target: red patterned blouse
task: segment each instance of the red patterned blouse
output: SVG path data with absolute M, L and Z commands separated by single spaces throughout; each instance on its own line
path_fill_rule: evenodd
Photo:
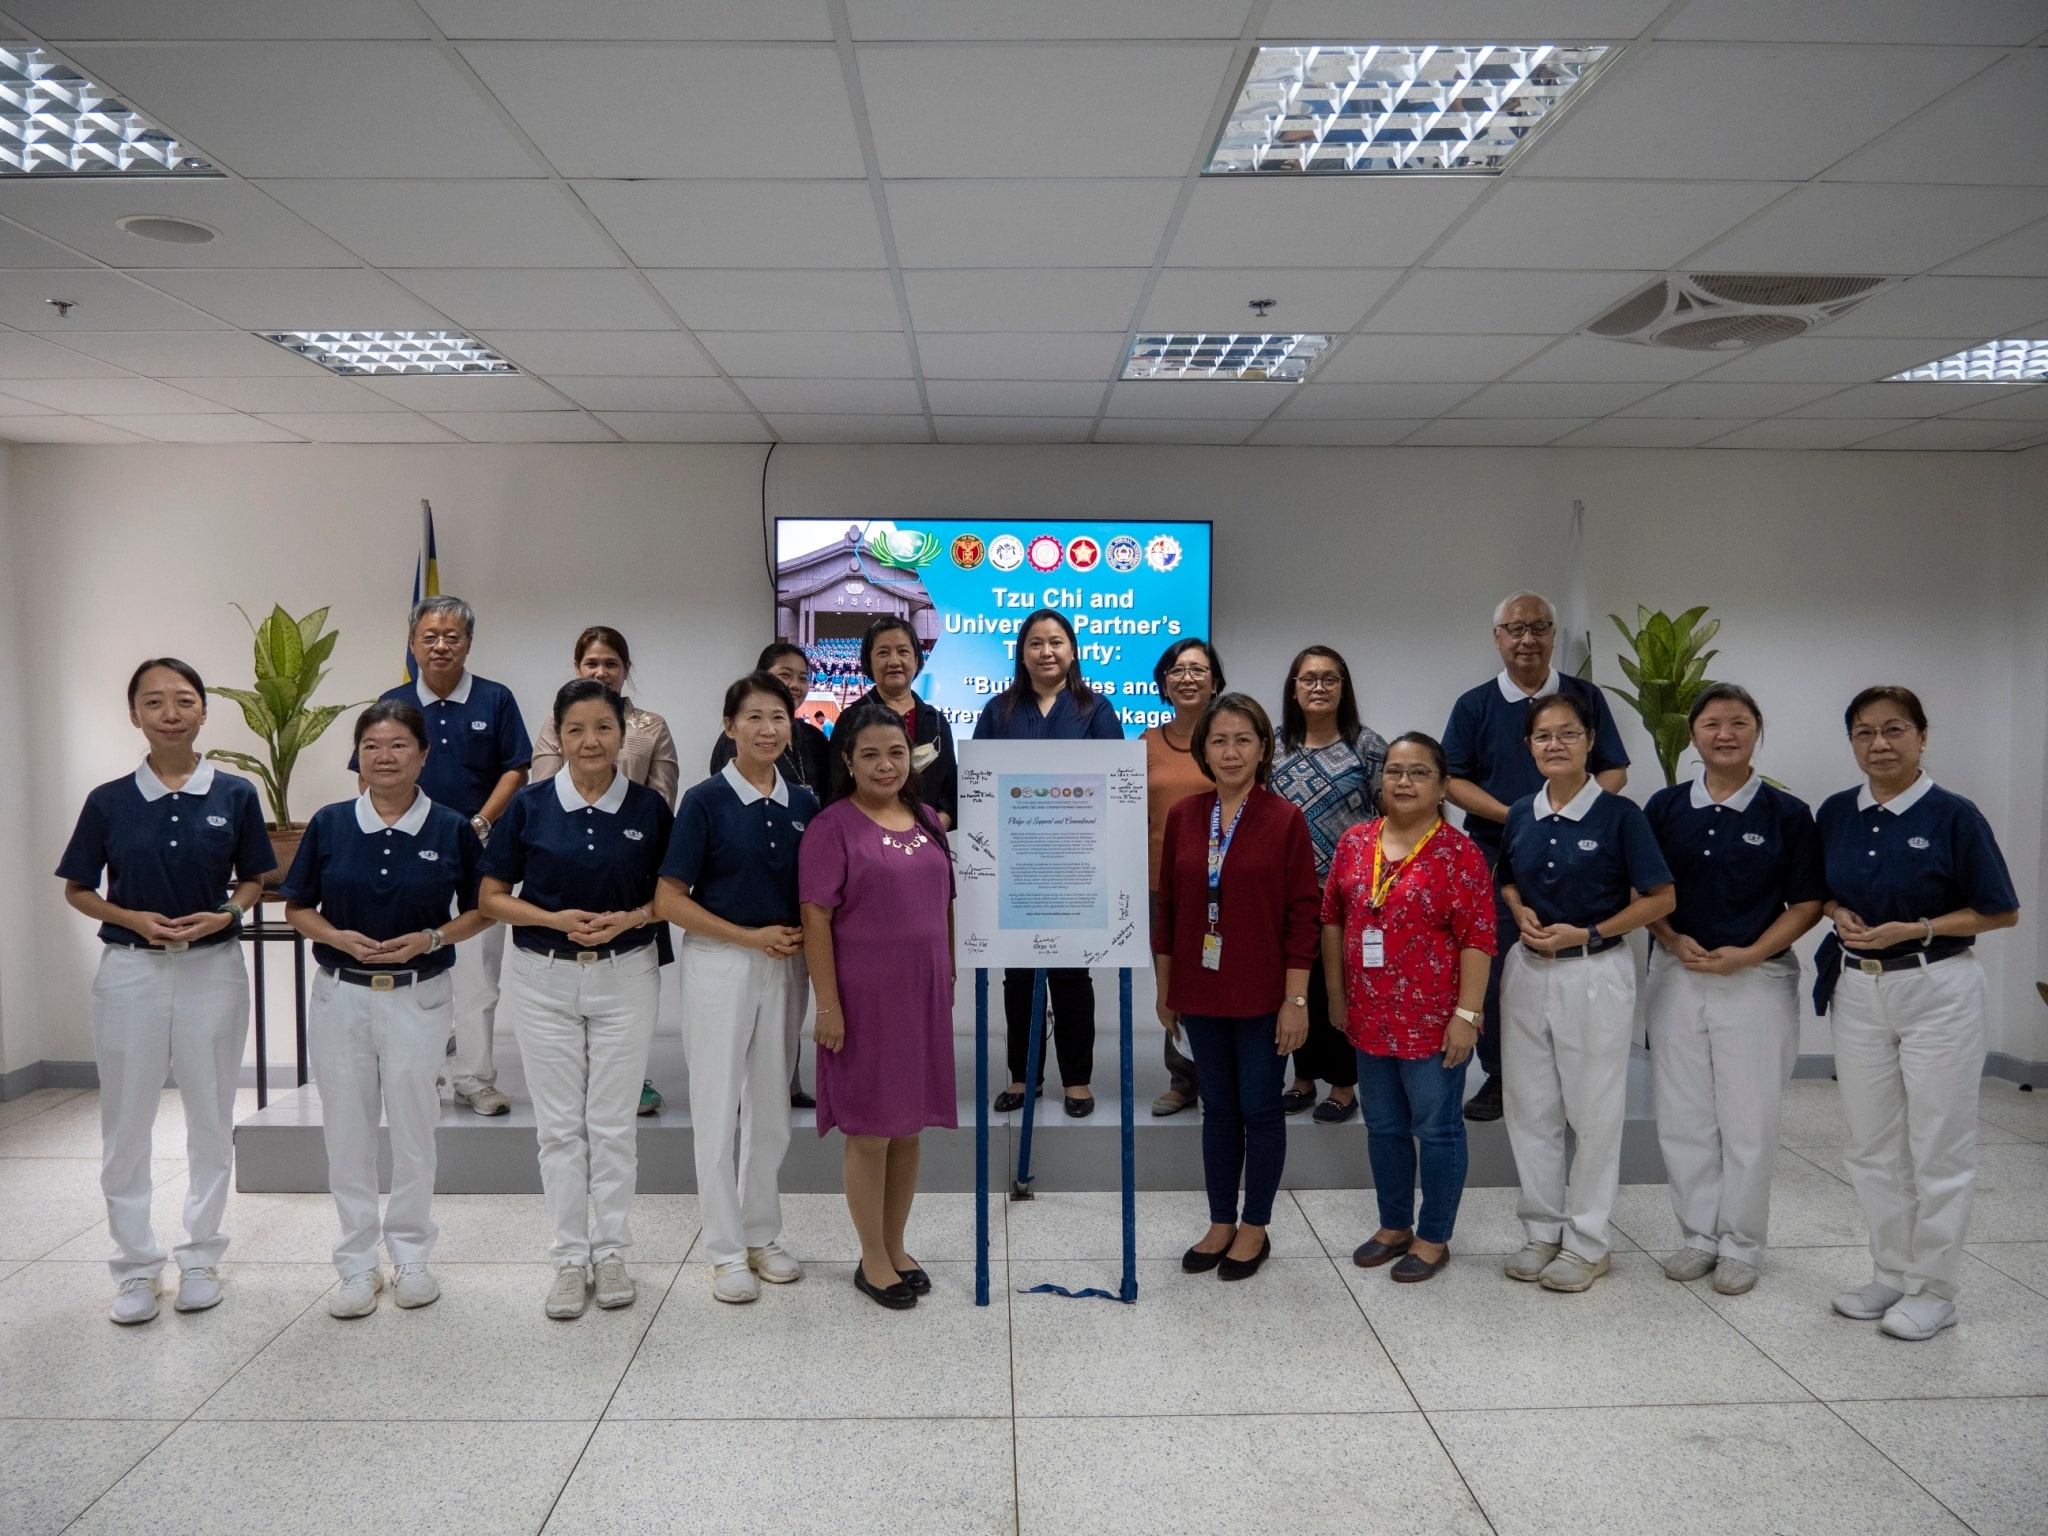
M 1370 908 L 1374 853 L 1384 820 L 1375 818 L 1346 830 L 1334 851 L 1324 893 L 1321 922 L 1343 931 L 1343 969 L 1347 1034 L 1354 1045 L 1368 1054 L 1418 1060 L 1442 1052 L 1446 1025 L 1458 1003 L 1461 950 L 1471 948 L 1496 953 L 1496 919 L 1491 880 L 1484 857 L 1471 839 L 1445 822 L 1420 852 L 1401 867 L 1384 908 L 1375 913 Z M 1369 969 L 1362 964 L 1362 936 L 1369 927 L 1384 932 L 1385 966 Z

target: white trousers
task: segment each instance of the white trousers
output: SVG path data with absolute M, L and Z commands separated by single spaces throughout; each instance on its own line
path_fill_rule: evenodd
M 91 1029 L 98 1072 L 103 1145 L 101 1181 L 114 1248 L 109 1267 L 116 1282 L 158 1275 L 166 1260 L 151 1221 L 153 1126 L 168 1072 L 174 1069 L 186 1119 L 187 1191 L 183 1214 L 186 1239 L 174 1252 L 179 1269 L 216 1266 L 228 1245 L 219 1229 L 231 1183 L 233 1102 L 250 1018 L 250 989 L 239 941 L 174 952 L 107 944 L 92 987 Z
M 806 975 L 801 958 L 773 959 L 761 951 L 686 934 L 681 945 L 684 1029 L 702 1237 L 707 1259 L 714 1264 L 742 1261 L 747 1248 L 776 1243 L 783 1233 L 777 1181 L 792 1134 L 788 1102 L 789 1052 L 801 1024 Z
M 477 937 L 458 946 L 453 971 L 453 1003 L 456 1044 L 454 1086 L 456 1093 L 470 1094 L 495 1085 L 494 1030 L 505 951 L 505 926 L 494 924 Z
M 659 969 L 655 946 L 650 945 L 590 964 L 515 948 L 511 967 L 517 982 L 511 1011 L 535 1116 L 540 1169 L 552 1230 L 550 1256 L 558 1266 L 583 1265 L 632 1247 L 630 1216 L 637 1175 L 636 1116 L 659 999 Z
M 1617 1191 L 1635 996 L 1634 961 L 1625 944 L 1591 957 L 1543 960 L 1514 942 L 1505 961 L 1501 997 L 1505 1119 L 1520 1181 L 1518 1213 L 1530 1242 L 1557 1243 L 1587 1262 L 1596 1262 L 1609 1251 L 1608 1220 Z M 1576 1138 L 1575 1152 L 1567 1162 L 1567 1126 Z
M 1783 1088 L 1797 1053 L 1798 963 L 1789 954 L 1726 977 L 1690 972 L 1662 945 L 1654 945 L 1650 958 L 1646 1003 L 1659 1141 L 1685 1245 L 1753 1265 L 1759 1263 L 1766 1241 L 1773 1165 L 1779 1137 Z
M 387 992 L 345 983 L 323 969 L 312 983 L 308 1022 L 308 1050 L 312 1075 L 320 1093 L 329 1182 L 341 1227 L 332 1258 L 343 1279 L 375 1269 L 379 1263 L 378 1132 L 380 1117 L 388 1119 L 391 1154 L 390 1194 L 382 1221 L 382 1240 L 393 1264 L 427 1263 L 439 1232 L 430 1215 L 436 1172 L 436 1131 L 441 1105 L 437 1083 L 452 1013 L 453 982 L 448 973 Z
M 1832 998 L 1836 1074 L 1851 1139 L 1843 1159 L 1869 1229 L 1875 1281 L 1905 1294 L 1955 1297 L 1975 1174 L 1975 1142 L 1988 1002 L 1982 967 L 1973 953 L 1925 967 L 1871 976 L 1848 961 Z

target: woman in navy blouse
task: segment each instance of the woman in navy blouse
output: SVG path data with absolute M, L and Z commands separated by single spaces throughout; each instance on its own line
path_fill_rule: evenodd
M 1601 787 L 1587 768 L 1596 741 L 1593 709 L 1568 692 L 1540 700 L 1527 715 L 1527 739 L 1546 786 L 1512 804 L 1503 832 L 1502 896 L 1517 926 L 1519 942 L 1507 946 L 1502 991 L 1505 1118 L 1522 1188 L 1518 1211 L 1528 1241 L 1506 1265 L 1508 1277 L 1560 1291 L 1581 1292 L 1610 1269 L 1608 1218 L 1618 1187 L 1627 1070 L 1634 1017 L 1635 972 L 1621 936 L 1671 913 L 1675 902 L 1671 875 L 1641 809 Z M 1567 1129 L 1576 1136 L 1576 1152 L 1567 1160 Z
M 585 1311 L 587 1270 L 595 1264 L 594 1296 L 601 1309 L 628 1306 L 636 1297 L 624 1256 L 632 1243 L 630 1213 L 637 1169 L 634 1125 L 659 998 L 659 967 L 667 946 L 651 905 L 674 818 L 664 798 L 616 769 L 627 723 L 621 696 L 593 678 L 564 684 L 554 700 L 553 720 L 565 764 L 553 777 L 520 790 L 485 850 L 480 904 L 488 916 L 512 926 L 518 988 L 514 1020 L 535 1115 L 542 1180 L 553 1231 L 550 1254 L 557 1271 L 543 1307 L 551 1318 L 574 1318 Z
M 1835 1312 L 1860 1320 L 1880 1320 L 1885 1334 L 1922 1341 L 1952 1325 L 1974 1176 L 1979 1085 L 1985 1056 L 1986 984 L 1973 948 L 1977 934 L 2016 925 L 2019 904 L 2003 857 L 1985 818 L 1971 802 L 1936 785 L 1920 766 L 1929 727 L 1921 701 L 1905 687 L 1863 689 L 1846 710 L 1847 734 L 1866 785 L 1830 796 L 1817 813 L 1834 934 L 1821 945 L 1816 1003 L 1833 1008 L 1836 1073 L 1850 1136 L 1844 1163 L 1869 1227 L 1873 1280 L 1833 1298 Z
M 1762 712 L 1746 688 L 1721 682 L 1702 692 L 1689 713 L 1690 737 L 1703 766 L 1696 781 L 1658 791 L 1645 812 L 1675 878 L 1677 904 L 1670 916 L 1654 922 L 1646 1002 L 1659 1138 L 1684 1245 L 1663 1264 L 1666 1276 L 1679 1282 L 1711 1277 L 1718 1294 L 1739 1295 L 1754 1287 L 1764 1247 L 1783 1086 L 1797 1055 L 1797 962 L 1789 946 L 1819 920 L 1825 889 L 1817 830 L 1806 804 L 1763 779 L 1750 762 L 1764 730 Z
M 254 786 L 203 761 L 194 744 L 207 716 L 205 685 L 190 665 L 169 657 L 144 661 L 127 682 L 128 714 L 149 745 L 141 767 L 90 792 L 57 870 L 70 907 L 99 922 L 103 951 L 92 994 L 91 1026 L 100 1088 L 103 1190 L 113 1246 L 114 1323 L 146 1323 L 158 1314 L 156 1283 L 167 1258 L 151 1227 L 152 1128 L 168 1070 L 174 1067 L 187 1121 L 186 1241 L 176 1249 L 178 1311 L 203 1311 L 222 1299 L 217 1268 L 228 1241 L 219 1230 L 231 1179 L 233 1102 L 249 1017 L 249 988 L 238 940 L 240 922 L 260 899 L 261 876 L 276 867 Z
M 393 1265 L 393 1298 L 402 1309 L 428 1305 L 441 1294 L 427 1263 L 439 1232 L 430 1215 L 437 1165 L 438 1079 L 453 1021 L 454 946 L 491 926 L 476 908 L 481 841 L 466 817 L 417 788 L 429 749 L 426 719 L 414 704 L 401 698 L 373 703 L 356 720 L 353 741 L 364 793 L 315 812 L 281 890 L 288 923 L 311 940 L 317 967 L 308 1016 L 308 1052 L 322 1104 L 322 1130 L 340 1232 L 332 1254 L 341 1281 L 327 1302 L 331 1316 L 354 1319 L 374 1312 L 383 1282 L 379 1261 L 378 1134 L 380 1115 L 388 1120 L 393 1171 L 381 1233 Z
M 1079 662 L 1075 632 L 1069 620 L 1054 609 L 1032 611 L 1018 632 L 1013 683 L 985 707 L 973 731 L 973 740 L 1030 740 L 1123 739 L 1122 722 L 1109 698 L 1088 686 Z M 1093 983 L 1087 968 L 1051 968 L 1046 971 L 1049 1008 L 1067 1115 L 1078 1118 L 1093 1113 L 1092 1074 L 1095 1032 Z M 1010 1083 L 992 1104 L 997 1113 L 1019 1109 L 1025 1101 L 1034 971 L 1012 967 L 1003 973 Z M 1031 1085 L 1032 1096 L 1042 1092 L 1042 1082 Z

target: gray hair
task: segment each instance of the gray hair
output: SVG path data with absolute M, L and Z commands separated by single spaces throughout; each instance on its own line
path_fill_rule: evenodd
M 1540 593 L 1528 590 L 1519 590 L 1502 599 L 1493 612 L 1492 624 L 1497 627 L 1503 623 L 1510 608 L 1518 602 L 1532 600 L 1540 604 L 1548 621 L 1555 625 L 1557 617 L 1554 605 Z
M 423 598 L 413 607 L 409 621 L 408 634 L 416 632 L 421 622 L 428 617 L 453 615 L 462 622 L 467 637 L 474 638 L 475 614 L 470 605 L 458 597 L 442 595 Z

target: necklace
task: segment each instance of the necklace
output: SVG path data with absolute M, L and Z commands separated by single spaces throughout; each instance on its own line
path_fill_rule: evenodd
M 906 856 L 910 856 L 929 843 L 930 839 L 921 827 L 913 830 L 909 835 L 909 841 L 899 841 L 896 835 L 886 830 L 881 832 L 881 841 L 887 847 L 900 851 Z

